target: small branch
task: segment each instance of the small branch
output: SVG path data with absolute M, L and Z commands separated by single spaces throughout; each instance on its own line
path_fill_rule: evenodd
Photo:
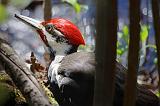
M 22 60 L 15 52 L 7 42 L 3 41 L 5 40 L 0 39 L 0 62 L 5 65 L 4 67 L 6 71 L 6 72 L 12 79 L 15 84 L 20 90 L 26 99 L 29 104 L 33 106 L 50 106 L 50 104 L 41 88 L 34 76 L 32 75 L 31 71 L 27 68 L 25 64 Z
M 1 0 L 1 4 L 5 6 L 7 6 L 9 1 L 10 0 Z
M 95 81 L 94 100 L 94 106 L 112 106 L 114 94 L 114 87 L 115 83 L 114 79 L 115 73 L 115 68 L 116 62 L 115 64 L 116 56 L 116 50 L 117 32 L 117 22 L 118 18 L 117 13 L 117 0 L 97 0 L 97 22 L 97 26 L 96 47 L 96 61 L 97 63 L 96 68 Z
M 44 0 L 44 20 L 47 20 L 51 19 L 52 15 L 52 4 L 51 0 Z
M 139 37 L 140 31 L 140 1 L 138 0 L 131 0 L 129 1 L 130 7 L 129 11 L 130 13 L 130 40 L 129 45 L 128 62 L 128 69 L 126 81 L 125 87 L 124 100 L 124 106 L 135 106 L 136 96 L 137 96 L 136 93 L 137 78 L 137 74 L 139 66 L 139 57 L 140 41 L 140 35 Z
M 158 65 L 158 69 L 159 79 L 160 77 L 160 29 L 159 31 L 160 27 L 159 25 L 160 23 L 160 16 L 159 11 L 160 13 L 159 8 L 159 3 L 158 5 L 159 1 L 160 0 L 152 0 L 151 4 L 152 2 L 152 6 L 153 20 L 155 32 L 155 38 L 157 50 L 157 54 L 158 62 L 157 67 Z M 159 99 L 159 106 L 160 104 L 160 97 Z M 160 79 L 159 81 L 159 86 L 160 84 Z M 160 91 L 160 86 L 159 88 L 159 93 Z

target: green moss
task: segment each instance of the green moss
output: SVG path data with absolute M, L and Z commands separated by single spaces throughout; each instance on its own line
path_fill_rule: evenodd
M 49 87 L 46 87 L 44 83 L 42 82 L 44 81 L 40 82 L 41 86 L 45 92 L 48 97 L 49 101 L 53 106 L 57 106 L 58 105 L 57 101 L 53 98 L 53 94 L 52 93 L 48 88 Z
M 17 105 L 26 106 L 27 104 L 25 99 L 17 87 L 16 87 L 11 79 L 6 73 L 2 71 L 1 73 L 0 71 L 0 106 L 5 106 L 3 105 L 8 106 L 12 106 Z

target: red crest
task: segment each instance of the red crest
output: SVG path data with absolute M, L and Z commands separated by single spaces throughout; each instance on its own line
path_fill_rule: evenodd
M 68 20 L 61 18 L 54 18 L 48 21 L 42 22 L 42 25 L 46 25 L 48 23 L 52 23 L 58 31 L 59 31 L 68 39 L 71 44 L 76 45 L 81 45 L 79 44 L 85 45 L 85 42 L 80 31 L 77 27 L 78 26 L 76 26 L 71 22 Z

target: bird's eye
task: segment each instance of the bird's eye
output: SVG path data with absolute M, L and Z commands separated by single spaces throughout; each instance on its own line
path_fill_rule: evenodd
M 53 26 L 52 25 L 49 25 L 45 26 L 45 29 L 49 32 L 51 32 L 53 28 Z

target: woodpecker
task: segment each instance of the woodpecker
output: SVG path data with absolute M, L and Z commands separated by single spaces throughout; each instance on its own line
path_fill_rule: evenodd
M 48 70 L 48 79 L 50 83 L 53 94 L 60 106 L 92 106 L 94 91 L 94 85 L 95 67 L 96 63 L 95 61 L 95 57 L 94 53 L 90 52 L 77 52 L 79 45 L 85 45 L 85 42 L 80 31 L 79 30 L 73 23 L 68 20 L 61 18 L 54 18 L 50 20 L 41 22 L 31 18 L 25 16 L 19 15 L 15 15 L 15 17 L 35 29 L 39 36 L 38 36 L 43 43 L 46 50 L 50 52 L 50 54 L 53 58 L 53 60 L 50 64 Z M 116 63 L 116 74 L 115 79 L 116 81 L 115 86 L 116 84 L 115 89 L 114 106 L 122 106 L 123 100 L 124 86 L 126 75 L 126 69 L 122 65 L 117 62 Z M 157 106 L 156 102 L 159 100 L 147 91 L 142 92 L 140 87 L 137 87 L 138 92 L 141 96 L 138 97 L 136 102 L 137 106 L 141 106 L 137 104 L 143 104 L 143 106 L 153 106 Z M 144 94 L 146 98 L 141 98 Z M 146 101 L 148 105 L 145 105 L 144 101 Z M 151 100 L 147 98 L 152 98 Z

